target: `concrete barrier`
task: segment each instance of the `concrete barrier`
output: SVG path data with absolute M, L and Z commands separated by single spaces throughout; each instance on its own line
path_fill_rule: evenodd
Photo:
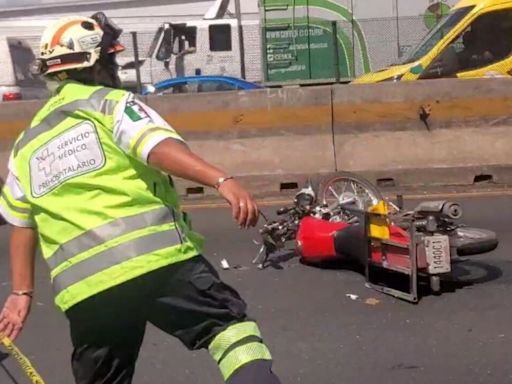
M 470 184 L 476 181 L 492 181 L 500 183 L 512 183 L 512 113 L 512 81 L 505 79 L 443 80 L 404 83 L 384 83 L 372 85 L 353 85 L 274 89 L 240 92 L 155 96 L 143 99 L 181 133 L 193 150 L 212 163 L 240 177 L 258 194 L 273 193 L 298 187 L 311 175 L 325 174 L 338 170 L 358 172 L 377 182 L 398 185 L 439 184 Z M 14 139 L 43 104 L 43 101 L 0 103 L 0 177 L 5 177 L 7 160 Z M 180 195 L 201 195 L 214 192 L 187 181 L 178 181 Z
M 253 189 L 277 192 L 287 185 L 287 179 L 291 186 L 301 180 L 298 174 L 313 174 L 321 172 L 331 172 L 335 170 L 332 132 L 331 87 L 316 87 L 310 88 L 271 89 L 247 92 L 165 96 L 151 97 L 147 99 L 148 104 L 166 118 L 185 138 L 193 150 L 212 163 L 225 169 L 230 173 L 247 177 L 251 177 Z M 196 189 L 193 183 L 183 181 L 178 184 L 181 194 L 191 194 L 186 191 L 201 193 L 201 189 Z M 215 192 L 208 189 L 202 189 L 203 194 Z M 298 175 L 288 179 L 289 173 Z
M 37 100 L 39 101 L 16 101 L 0 103 L 0 177 L 5 180 L 7 169 L 8 159 L 14 142 L 16 138 L 25 128 L 29 126 L 31 119 L 39 108 L 40 108 L 44 105 L 44 101 Z
M 337 168 L 364 174 L 375 182 L 381 181 L 398 185 L 438 184 L 471 184 L 476 181 L 492 178 L 496 182 L 511 183 L 512 156 L 510 150 L 512 143 L 512 81 L 505 79 L 487 79 L 483 80 L 435 80 L 399 84 L 387 83 L 372 85 L 354 85 L 333 87 L 333 127 Z

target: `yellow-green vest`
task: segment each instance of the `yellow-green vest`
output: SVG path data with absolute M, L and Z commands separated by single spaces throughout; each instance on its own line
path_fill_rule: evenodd
M 37 113 L 29 129 L 20 136 L 15 145 L 13 155 L 15 170 L 32 210 L 38 233 L 42 254 L 50 268 L 56 303 L 63 311 L 93 295 L 151 271 L 201 254 L 202 238 L 192 231 L 181 212 L 177 194 L 166 175 L 148 166 L 134 157 L 128 156 L 113 140 L 114 114 L 127 91 L 69 83 L 62 86 L 57 94 Z M 88 155 L 80 155 L 86 147 Z

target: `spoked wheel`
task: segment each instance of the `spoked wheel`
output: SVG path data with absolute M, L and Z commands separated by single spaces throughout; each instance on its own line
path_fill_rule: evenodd
M 330 205 L 339 202 L 346 201 L 353 198 L 355 199 L 354 206 L 362 210 L 366 210 L 370 207 L 378 203 L 383 197 L 379 190 L 370 182 L 362 177 L 348 172 L 339 172 L 322 180 L 319 185 L 318 198 L 320 202 Z

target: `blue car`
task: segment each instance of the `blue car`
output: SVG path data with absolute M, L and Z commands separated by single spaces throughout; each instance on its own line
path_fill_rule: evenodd
M 262 88 L 261 86 L 241 79 L 225 76 L 194 76 L 175 78 L 164 80 L 153 85 L 143 86 L 142 95 L 159 94 L 191 93 L 242 90 L 249 90 Z

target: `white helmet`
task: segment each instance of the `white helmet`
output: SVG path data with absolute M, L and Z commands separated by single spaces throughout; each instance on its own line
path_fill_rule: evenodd
M 89 18 L 81 16 L 74 16 L 61 19 L 47 27 L 43 33 L 40 45 L 40 57 L 38 60 L 38 72 L 43 75 L 59 72 L 67 70 L 84 68 L 93 66 L 102 54 L 122 51 L 125 48 L 116 41 L 122 31 L 119 29 L 103 15 L 98 20 L 98 14 L 94 14 L 93 18 Z M 114 29 L 107 27 L 113 25 L 117 34 L 112 35 L 111 31 Z M 109 36 L 104 36 L 106 31 Z

